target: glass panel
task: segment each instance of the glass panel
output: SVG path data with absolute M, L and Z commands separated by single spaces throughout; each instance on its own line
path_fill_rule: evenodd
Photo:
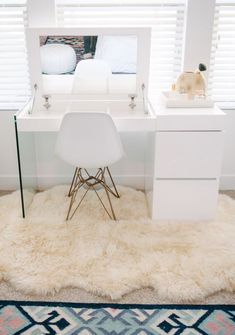
M 19 184 L 21 201 L 22 213 L 22 217 L 26 217 L 28 208 L 33 198 L 33 194 L 37 191 L 37 185 L 36 162 L 36 158 L 34 142 L 34 133 L 21 131 L 20 122 L 19 124 L 18 116 L 19 112 L 14 115 L 15 128 L 15 132 L 17 153 L 18 169 L 19 175 Z

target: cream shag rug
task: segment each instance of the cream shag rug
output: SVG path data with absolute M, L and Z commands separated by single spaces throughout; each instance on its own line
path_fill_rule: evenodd
M 52 294 L 64 287 L 75 287 L 82 288 L 95 294 L 118 299 L 123 295 L 133 290 L 148 287 L 155 289 L 162 298 L 169 299 L 180 302 L 201 299 L 210 294 L 223 290 L 235 292 L 235 201 L 224 195 L 220 195 L 218 212 L 216 220 L 212 222 L 153 222 L 148 217 L 145 195 L 141 192 L 128 188 L 118 187 L 122 198 L 113 200 L 115 211 L 120 221 L 116 222 L 108 220 L 94 193 L 90 192 L 79 213 L 68 223 L 64 221 L 69 201 L 67 197 L 68 186 L 57 186 L 39 194 L 27 193 L 28 217 L 24 220 L 20 218 L 19 193 L 17 192 L 0 198 L 0 279 L 10 282 L 12 286 L 27 293 L 32 293 L 41 295 Z

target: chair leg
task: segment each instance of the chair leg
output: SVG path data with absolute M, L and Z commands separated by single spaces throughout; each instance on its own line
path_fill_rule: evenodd
M 73 178 L 73 179 L 72 183 L 70 187 L 69 194 L 68 196 L 71 197 L 71 198 L 67 214 L 66 218 L 66 222 L 69 218 L 69 216 L 73 205 L 76 199 L 77 194 L 79 189 L 81 188 L 83 184 L 79 179 L 79 173 L 80 169 L 76 168 L 76 172 Z M 70 218 L 71 219 L 72 215 Z
M 71 198 L 66 218 L 66 221 L 72 218 L 84 199 L 89 190 L 94 190 L 101 204 L 108 215 L 110 219 L 117 220 L 115 214 L 111 200 L 110 193 L 114 195 L 114 196 L 118 198 L 120 197 L 110 172 L 107 167 L 103 169 L 99 168 L 95 176 L 91 176 L 85 168 L 84 170 L 87 175 L 87 178 L 84 178 L 81 168 L 76 168 L 68 194 Z M 106 207 L 100 196 L 95 188 L 96 185 L 100 185 L 104 188 L 109 204 L 110 212 Z M 70 214 L 73 206 L 76 200 L 77 194 L 79 189 L 86 184 L 87 188 L 81 199 L 71 215 Z M 113 186 L 115 191 L 114 193 L 106 183 L 105 174 L 106 170 L 107 170 Z
M 106 183 L 105 176 L 104 178 L 105 190 L 109 203 L 110 208 L 112 213 L 113 219 L 116 221 L 117 220 L 115 214 L 112 204 L 110 197 L 109 191 Z
M 78 169 L 77 167 L 76 167 L 73 178 L 71 184 L 68 194 L 69 198 L 71 196 L 71 192 L 74 184 Z
M 110 171 L 108 167 L 106 167 L 106 168 L 108 172 L 109 177 L 111 181 L 115 191 L 115 193 L 113 192 L 111 192 L 115 197 L 120 198 L 120 196 L 117 189 L 113 179 Z
M 94 191 L 97 196 L 97 197 L 104 209 L 108 215 L 110 219 L 114 219 L 114 218 L 109 212 L 101 198 L 97 191 L 94 187 L 92 187 Z
M 70 212 L 72 208 L 73 202 L 74 204 L 75 198 L 74 200 L 69 208 L 69 209 L 66 220 L 72 219 L 72 218 L 77 210 L 81 204 L 82 202 L 89 190 L 89 187 L 85 192 L 78 204 L 74 210 L 70 218 L 69 217 Z M 75 197 L 76 199 L 76 194 Z

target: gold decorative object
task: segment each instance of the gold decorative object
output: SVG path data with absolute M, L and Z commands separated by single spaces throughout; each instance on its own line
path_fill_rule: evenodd
M 188 72 L 186 71 L 181 74 L 180 75 L 177 79 L 175 85 L 174 84 L 172 85 L 177 93 L 183 94 L 185 93 L 189 95 L 196 95 L 205 96 L 206 94 L 206 81 L 204 76 L 201 72 L 206 70 L 206 66 L 203 64 L 199 64 L 199 67 L 193 72 Z

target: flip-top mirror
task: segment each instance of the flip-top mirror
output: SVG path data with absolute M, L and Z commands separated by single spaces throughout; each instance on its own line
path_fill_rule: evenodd
M 43 95 L 62 95 L 109 96 L 136 94 L 140 91 L 143 82 L 147 88 L 148 80 L 148 74 L 150 47 L 150 28 L 98 28 L 29 28 L 27 32 L 27 40 L 31 81 L 32 85 L 37 85 L 39 92 Z

